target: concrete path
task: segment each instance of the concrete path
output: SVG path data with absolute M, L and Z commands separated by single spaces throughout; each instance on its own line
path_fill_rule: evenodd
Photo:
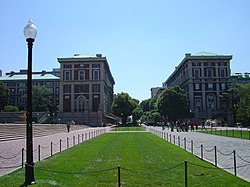
M 45 136 L 33 138 L 33 159 L 36 163 L 39 159 L 39 144 L 40 146 L 40 161 L 50 156 L 52 150 L 52 155 L 60 151 L 60 143 L 61 145 L 61 150 L 64 150 L 80 143 L 89 139 L 93 138 L 106 132 L 110 131 L 111 127 L 100 127 L 96 128 L 88 128 L 72 131 L 68 133 L 66 132 Z M 18 140 L 4 141 L 0 142 L 0 176 L 4 175 L 13 171 L 19 168 L 21 168 L 22 164 L 22 148 L 26 149 L 26 139 L 16 139 Z M 23 167 L 26 160 L 26 151 L 23 151 Z M 52 149 L 51 147 L 52 144 Z
M 218 167 L 223 168 L 233 174 L 234 174 L 234 155 L 233 151 L 235 150 L 237 168 L 236 169 L 237 176 L 242 178 L 250 182 L 250 140 L 226 137 L 206 134 L 202 133 L 194 132 L 172 132 L 166 128 L 164 131 L 161 127 L 147 127 L 147 131 L 149 131 L 165 139 L 174 144 L 178 146 L 180 145 L 184 150 L 185 144 L 184 138 L 186 138 L 186 149 L 190 152 L 192 152 L 191 140 L 193 143 L 193 153 L 201 158 L 201 144 L 203 147 L 203 159 L 215 164 L 215 145 L 217 152 L 217 163 Z

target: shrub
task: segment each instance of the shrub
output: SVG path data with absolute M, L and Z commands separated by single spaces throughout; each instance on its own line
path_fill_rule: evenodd
M 4 112 L 19 112 L 19 110 L 16 106 L 8 105 L 4 107 Z

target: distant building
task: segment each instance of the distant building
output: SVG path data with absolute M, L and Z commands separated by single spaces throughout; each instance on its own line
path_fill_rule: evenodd
M 92 126 L 102 126 L 107 124 L 111 120 L 115 120 L 111 113 L 111 107 L 113 100 L 113 87 L 115 83 L 114 79 L 111 73 L 107 59 L 100 54 L 94 55 L 84 55 L 76 54 L 72 57 L 64 58 L 58 58 L 58 62 L 60 63 L 61 76 L 60 85 L 60 112 L 59 117 L 63 123 L 72 120 L 73 120 L 81 124 L 85 123 Z
M 190 105 L 190 110 L 194 112 L 194 116 L 196 120 L 200 120 L 210 118 L 225 117 L 225 110 L 221 106 L 221 94 L 226 88 L 230 82 L 230 60 L 232 59 L 232 55 L 222 55 L 206 52 L 202 52 L 194 55 L 189 53 L 185 55 L 185 57 L 165 82 L 163 82 L 163 87 L 166 88 L 175 86 L 179 86 L 184 89 L 184 90 L 187 95 Z M 227 119 L 228 121 L 230 123 L 230 119 Z
M 231 74 L 231 79 L 232 83 L 250 83 L 250 73 L 246 72 L 247 73 L 235 73 Z
M 151 98 L 153 98 L 153 97 L 158 95 L 166 88 L 160 87 L 154 87 L 150 89 L 151 93 Z
M 26 102 L 24 98 L 24 94 L 26 93 L 27 75 L 27 70 L 19 70 L 21 71 L 17 72 L 12 71 L 9 73 L 0 77 L 0 81 L 4 83 L 9 89 L 10 91 L 10 99 L 9 104 L 12 105 L 16 106 L 21 110 L 27 109 L 26 108 Z M 56 107 L 59 103 L 59 88 L 60 78 L 54 75 L 54 71 L 50 72 L 42 71 L 40 72 L 33 72 L 32 75 L 32 82 L 33 86 L 43 86 L 48 88 L 52 90 L 53 92 L 52 102 Z
M 2 70 L 0 70 L 0 78 L 2 75 Z

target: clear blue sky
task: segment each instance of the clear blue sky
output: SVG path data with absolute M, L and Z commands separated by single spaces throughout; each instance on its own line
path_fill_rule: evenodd
M 123 0 L 44 0 L 40 1 L 28 0 L 23 1 L 17 0 L 0 0 L 0 68 L 4 73 L 27 68 L 27 46 L 23 34 L 23 28 L 31 18 L 38 29 L 38 33 L 33 49 L 33 71 L 49 70 L 59 67 L 57 57 L 69 57 L 76 53 L 87 54 L 101 53 L 107 57 L 115 82 L 115 93 L 126 92 L 136 99 L 143 100 L 150 97 L 150 88 L 160 86 L 170 75 L 188 52 L 193 54 L 203 51 L 221 54 L 233 55 L 231 67 L 232 72 L 249 72 L 250 38 L 250 0 Z

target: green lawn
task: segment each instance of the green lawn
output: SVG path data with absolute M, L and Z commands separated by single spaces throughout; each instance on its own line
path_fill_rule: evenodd
M 141 133 L 124 133 L 113 133 L 105 134 L 80 144 L 72 148 L 55 155 L 45 160 L 35 164 L 35 177 L 37 184 L 32 186 L 58 186 L 62 187 L 93 186 L 113 186 L 117 186 L 117 166 L 121 165 L 121 185 L 123 186 L 179 186 L 184 187 L 184 160 L 200 166 L 188 164 L 188 186 L 195 186 L 249 186 L 249 183 L 222 170 L 218 169 L 194 156 L 180 148 L 169 143 L 162 139 L 147 132 Z M 24 168 L 0 178 L 0 186 L 20 186 L 24 180 Z M 167 170 L 167 168 L 178 166 L 171 170 Z M 86 173 L 91 171 L 98 171 L 100 172 Z M 42 167 L 48 171 L 41 170 Z
M 232 137 L 236 138 L 249 139 L 250 141 L 250 131 L 240 130 L 220 130 L 213 128 L 214 129 L 209 128 L 209 129 L 199 131 L 199 132 L 203 132 L 204 133 L 217 135 L 221 136 Z
M 116 127 L 111 130 L 113 131 L 145 131 L 145 128 L 137 126 L 128 127 L 124 126 L 125 127 Z

